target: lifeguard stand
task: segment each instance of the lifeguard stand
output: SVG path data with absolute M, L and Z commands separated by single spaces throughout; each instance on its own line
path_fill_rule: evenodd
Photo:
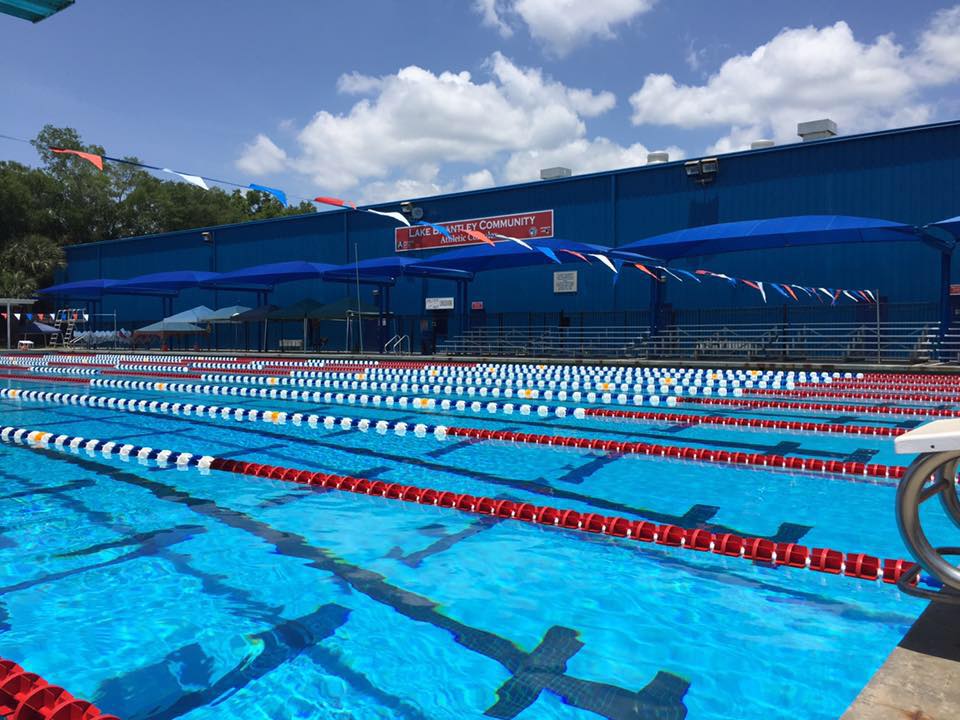
M 83 331 L 86 327 L 87 316 L 83 309 L 73 308 L 56 310 L 54 321 L 54 326 L 58 332 L 51 335 L 48 343 L 49 347 L 67 347 L 73 344 L 74 336 L 77 331 Z

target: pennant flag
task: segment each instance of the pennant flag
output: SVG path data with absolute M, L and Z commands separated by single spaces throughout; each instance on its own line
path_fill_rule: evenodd
M 758 285 L 758 289 L 761 294 L 762 297 L 765 304 L 767 303 L 767 298 L 765 290 L 762 282 L 758 282 L 757 285 Z
M 347 201 L 337 198 L 320 196 L 315 198 L 314 197 L 314 202 L 340 207 L 348 207 L 353 209 L 357 209 L 356 203 L 352 201 Z
M 835 305 L 840 296 L 841 292 L 840 290 L 835 290 L 832 296 L 832 300 L 831 305 Z
M 695 274 L 700 275 L 711 275 L 715 274 L 710 271 L 699 269 L 695 271 Z
M 616 272 L 613 276 L 612 281 L 614 286 L 616 285 L 619 278 L 619 273 L 625 261 L 615 258 L 613 260 Z
M 782 295 L 785 297 L 789 297 L 787 293 L 777 284 L 771 282 L 770 285 Z
M 660 277 L 651 271 L 645 266 L 639 263 L 634 263 L 635 267 L 649 275 L 657 281 L 662 281 Z
M 846 290 L 842 290 L 842 293 L 848 297 L 855 302 L 860 302 L 856 297 Z
M 21 317 L 21 314 L 16 312 L 12 314 L 17 321 L 20 321 Z
M 495 247 L 495 243 L 488 236 L 481 232 L 476 230 L 468 229 L 463 231 L 468 235 L 485 243 L 491 245 L 489 246 Z
M 819 288 L 815 288 L 813 289 L 818 290 L 821 292 L 828 298 L 833 298 L 833 293 L 828 290 L 828 289 L 821 287 Z
M 802 286 L 796 285 L 792 285 L 792 287 L 800 290 L 807 294 L 809 296 L 810 296 L 816 293 L 811 293 L 811 291 L 807 288 Z
M 561 264 L 560 260 L 551 248 L 539 245 L 532 248 L 538 251 L 550 259 L 553 263 Z M 530 248 L 529 245 L 521 240 L 517 240 L 518 243 L 527 247 Z
M 90 321 L 89 320 L 89 314 L 85 313 L 83 313 L 83 318 L 84 322 Z
M 755 282 L 745 279 L 741 279 L 741 283 L 742 282 L 752 288 L 759 291 L 760 287 Z
M 870 301 L 869 297 L 868 297 L 864 291 L 860 290 L 859 290 L 855 292 L 865 299 L 864 300 L 869 303 Z
M 0 312 L 0 318 L 1 316 L 3 320 L 6 320 L 7 318 L 8 317 L 6 312 Z
M 607 256 L 600 253 L 590 253 L 590 256 L 594 257 L 598 259 L 604 264 L 613 272 L 616 274 L 618 270 L 613 264 Z
M 40 321 L 43 321 L 45 318 L 45 314 L 43 313 L 37 313 L 37 316 Z
M 685 275 L 689 277 L 698 283 L 703 283 L 697 276 L 697 275 L 689 271 L 677 268 L 676 271 Z
M 496 238 L 500 240 L 505 240 L 514 242 L 524 247 L 529 250 L 534 250 L 534 247 L 533 247 L 522 239 L 510 237 L 501 234 L 491 233 L 490 237 Z M 544 249 L 538 247 L 537 249 L 542 251 Z
M 864 292 L 868 295 L 871 300 L 876 304 L 877 300 L 873 293 L 869 290 L 866 290 L 862 292 Z
M 287 196 L 285 192 L 278 189 L 252 183 L 247 186 L 251 189 L 269 194 L 275 197 L 284 207 L 288 206 Z
M 795 301 L 799 302 L 799 300 L 790 285 L 784 284 L 783 287 L 786 291 Z
M 210 190 L 203 178 L 199 176 L 182 173 L 167 168 L 163 168 L 162 171 L 168 173 L 176 175 L 180 177 L 187 182 L 198 187 L 205 190 Z
M 91 163 L 101 171 L 103 170 L 103 157 L 96 154 L 82 151 L 51 147 L 49 149 L 53 152 L 59 154 L 69 154 L 77 156 Z
M 663 271 L 682 283 L 683 281 L 679 276 L 672 272 L 667 267 L 661 266 L 654 266 L 658 269 Z
M 579 252 L 567 249 L 560 249 L 559 252 L 567 253 L 576 257 L 580 259 L 589 264 L 591 264 L 589 260 L 586 256 Z
M 455 242 L 455 240 L 448 230 L 444 227 L 436 224 L 421 220 L 417 222 L 417 225 L 425 226 L 433 228 L 437 232 L 446 237 L 453 242 Z
M 26 319 L 32 321 L 33 319 L 33 313 L 26 313 Z
M 367 209 L 364 211 L 374 214 L 394 219 L 409 227 L 412 225 L 402 213 L 391 211 L 379 211 L 371 209 Z

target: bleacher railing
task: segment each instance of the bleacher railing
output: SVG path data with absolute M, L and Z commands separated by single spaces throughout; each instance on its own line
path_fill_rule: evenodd
M 575 328 L 515 327 L 482 327 L 473 329 L 445 342 L 437 349 L 441 353 L 454 355 L 540 357 L 600 357 L 609 358 L 825 361 L 870 363 L 881 362 L 905 362 L 960 361 L 960 331 L 955 335 L 947 334 L 941 342 L 938 323 L 908 322 L 851 323 L 788 324 L 771 323 L 711 324 L 669 326 L 651 335 L 648 328 L 619 326 Z

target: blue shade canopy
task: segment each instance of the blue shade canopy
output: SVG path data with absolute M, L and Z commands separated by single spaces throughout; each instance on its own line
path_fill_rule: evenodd
M 836 215 L 804 215 L 716 224 L 685 229 L 643 239 L 623 246 L 613 251 L 613 256 L 632 261 L 636 252 L 666 260 L 694 256 L 779 247 L 865 242 L 882 242 L 920 240 L 920 235 L 914 226 L 879 219 Z
M 0 13 L 7 14 L 36 23 L 47 18 L 73 4 L 74 0 L 0 0 Z
M 418 264 L 439 268 L 456 269 L 473 273 L 554 263 L 553 259 L 536 248 L 544 248 L 562 263 L 578 263 L 583 264 L 583 260 L 562 250 L 577 252 L 589 257 L 589 253 L 611 254 L 610 248 L 602 246 L 561 239 L 541 239 L 524 239 L 533 249 L 528 249 L 516 242 L 508 241 L 500 241 L 494 247 L 483 245 L 460 248 L 444 252 L 421 260 Z M 590 258 L 590 262 L 598 262 L 595 258 Z
M 960 240 L 960 216 L 956 216 L 951 218 L 932 223 L 928 227 L 938 228 L 951 234 L 955 239 Z
M 118 282 L 110 286 L 109 292 L 115 294 L 136 294 L 141 292 L 160 291 L 174 292 L 184 289 L 197 286 L 218 277 L 217 273 L 197 271 L 172 271 L 143 275 Z
M 207 287 L 243 286 L 261 286 L 265 288 L 271 288 L 280 283 L 311 279 L 321 278 L 326 271 L 337 269 L 336 265 L 295 260 L 254 266 L 223 273 L 203 283 Z
M 96 299 L 101 297 L 111 286 L 116 284 L 121 281 L 109 279 L 98 279 L 94 280 L 87 280 L 63 283 L 38 290 L 38 294 L 61 295 L 73 298 L 88 299 Z
M 411 276 L 444 279 L 472 279 L 472 273 L 463 270 L 435 267 L 428 261 L 396 256 L 385 256 L 342 265 L 324 275 L 325 280 L 337 282 L 355 282 L 358 276 L 361 282 L 391 284 L 399 277 L 406 275 Z

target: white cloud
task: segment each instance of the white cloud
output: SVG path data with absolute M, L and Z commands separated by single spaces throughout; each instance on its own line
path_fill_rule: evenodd
M 960 6 L 937 14 L 913 51 L 906 51 L 889 35 L 882 35 L 867 43 L 856 40 L 850 27 L 842 21 L 823 28 L 786 29 L 748 55 L 732 56 L 703 85 L 682 85 L 669 74 L 648 74 L 640 90 L 630 97 L 633 124 L 659 124 L 690 128 L 729 125 L 730 131 L 713 146 L 712 151 L 739 149 L 757 137 L 771 136 L 779 142 L 795 141 L 796 122 L 830 116 L 844 132 L 854 132 L 928 121 L 934 109 L 919 96 L 923 88 L 960 79 Z
M 473 5 L 476 12 L 480 14 L 484 25 L 496 29 L 502 37 L 507 38 L 513 36 L 513 30 L 510 26 L 501 16 L 501 10 L 498 6 L 497 0 L 474 0 Z
M 467 190 L 475 190 L 493 187 L 496 183 L 492 172 L 485 168 L 478 171 L 466 174 L 462 178 L 462 189 Z
M 280 165 L 309 176 L 316 186 L 332 192 L 348 190 L 363 183 L 394 182 L 397 175 L 410 179 L 401 187 L 393 186 L 399 194 L 402 188 L 426 190 L 440 185 L 423 172 L 410 169 L 456 162 L 483 164 L 497 161 L 503 154 L 533 149 L 544 150 L 559 147 L 586 135 L 585 119 L 605 113 L 616 104 L 613 93 L 570 88 L 545 76 L 540 69 L 519 67 L 497 52 L 485 63 L 491 77 L 487 82 L 478 82 L 467 72 L 432 72 L 416 66 L 405 67 L 395 74 L 374 79 L 355 74 L 342 76 L 338 85 L 346 92 L 372 92 L 372 96 L 362 98 L 345 114 L 319 111 L 297 135 L 299 151 L 289 157 L 262 134 L 246 148 L 240 167 L 249 171 L 275 169 Z
M 474 0 L 474 9 L 481 15 L 484 25 L 495 28 L 505 38 L 513 34 L 512 22 L 525 24 L 531 36 L 540 42 L 551 55 L 562 56 L 595 38 L 608 39 L 615 36 L 614 27 L 629 22 L 653 8 L 654 0 Z
M 624 147 L 604 137 L 599 137 L 592 139 L 580 138 L 558 147 L 546 150 L 529 150 L 513 153 L 505 165 L 504 180 L 509 183 L 525 182 L 539 179 L 539 171 L 544 168 L 559 166 L 568 167 L 576 174 L 581 174 L 644 165 L 649 149 L 641 143 L 636 143 L 628 147 Z M 667 148 L 671 160 L 679 160 L 685 156 L 681 148 L 673 147 Z
M 279 147 L 268 137 L 262 133 L 257 135 L 254 141 L 245 145 L 241 155 L 236 164 L 238 168 L 253 175 L 261 175 L 279 171 L 285 168 L 288 159 L 284 150 Z
M 372 93 L 379 90 L 382 86 L 382 82 L 380 78 L 364 75 L 355 71 L 341 75 L 337 82 L 337 88 L 339 92 L 346 94 L 355 94 L 364 95 Z

